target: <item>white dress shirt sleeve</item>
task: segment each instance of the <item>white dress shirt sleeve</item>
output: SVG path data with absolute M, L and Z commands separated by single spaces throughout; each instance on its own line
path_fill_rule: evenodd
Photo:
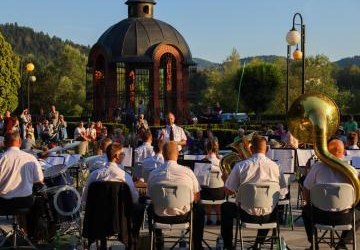
M 236 164 L 228 177 L 225 183 L 225 187 L 233 192 L 237 192 L 238 189 L 240 185 L 240 175 L 239 166 L 240 165 Z
M 129 187 L 133 202 L 133 203 L 137 203 L 139 199 L 139 195 L 138 191 L 135 186 L 131 176 L 127 173 L 125 173 L 125 181 L 126 183 Z

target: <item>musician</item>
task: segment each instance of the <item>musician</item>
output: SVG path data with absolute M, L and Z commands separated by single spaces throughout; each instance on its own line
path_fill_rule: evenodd
M 286 186 L 285 180 L 280 173 L 279 166 L 265 155 L 267 150 L 266 139 L 261 136 L 254 136 L 251 142 L 250 149 L 252 153 L 252 157 L 236 164 L 232 170 L 225 183 L 225 192 L 229 195 L 234 194 L 238 189 L 240 185 L 247 183 L 257 183 L 270 182 L 279 183 L 280 187 L 285 190 Z M 240 214 L 240 219 L 246 221 L 252 221 L 262 223 L 272 222 L 277 220 L 277 214 L 276 207 L 273 211 L 271 207 L 255 209 L 254 210 L 247 208 L 240 204 L 240 208 L 239 209 L 235 203 L 226 202 L 221 205 L 221 234 L 224 240 L 224 248 L 229 249 L 233 249 L 232 244 L 232 238 L 233 234 L 232 230 L 233 226 L 233 220 L 237 215 L 238 211 Z M 258 244 L 263 242 L 269 230 L 267 229 L 258 230 L 257 237 L 254 245 L 254 249 L 257 249 Z
M 104 168 L 101 168 L 91 173 L 89 177 L 83 193 L 82 200 L 84 202 L 86 201 L 88 189 L 91 183 L 100 181 L 117 182 L 125 182 L 129 187 L 132 198 L 133 204 L 133 214 L 132 214 L 134 226 L 135 233 L 138 235 L 142 222 L 143 215 L 144 211 L 144 207 L 138 203 L 139 201 L 139 194 L 130 175 L 120 168 L 118 166 L 123 160 L 125 156 L 122 145 L 118 143 L 111 143 L 106 149 L 106 154 L 109 161 Z
M 151 172 L 148 181 L 148 190 L 153 185 L 162 181 L 170 181 L 174 184 L 184 184 L 190 187 L 190 188 L 194 194 L 194 202 L 193 211 L 194 215 L 193 222 L 193 237 L 194 249 L 202 250 L 202 243 L 204 224 L 204 211 L 202 206 L 197 203 L 200 199 L 200 186 L 193 172 L 188 168 L 177 164 L 177 159 L 179 154 L 178 149 L 178 144 L 173 141 L 165 143 L 163 151 L 165 160 L 165 163 Z M 188 218 L 190 207 L 186 207 L 167 209 L 160 211 L 156 211 L 155 215 L 151 205 L 148 210 L 149 222 L 153 216 L 159 216 L 163 219 L 173 223 L 174 215 L 178 223 L 179 222 L 184 222 L 188 220 Z M 157 249 L 162 249 L 163 245 L 161 237 L 161 231 L 154 232 L 159 240 L 157 240 Z
M 42 184 L 44 179 L 40 164 L 34 156 L 20 150 L 21 140 L 20 135 L 18 131 L 8 131 L 5 135 L 5 143 L 7 150 L 0 159 L 0 208 L 28 208 L 32 207 L 34 200 L 32 195 L 33 186 L 36 182 Z
M 220 173 L 219 177 L 221 186 L 217 187 L 208 187 L 202 186 L 200 194 L 201 199 L 208 200 L 220 200 L 225 198 L 224 187 L 223 189 L 224 184 L 221 178 L 220 160 L 219 151 L 219 144 L 217 139 L 208 140 L 206 147 L 207 154 L 203 161 L 211 163 L 211 172 L 215 171 Z M 205 205 L 205 209 L 207 216 L 207 225 L 212 225 L 211 216 L 211 211 L 212 207 L 214 207 L 216 214 L 217 219 L 216 222 L 217 225 L 220 225 L 221 212 L 220 205 Z
M 145 176 L 149 176 L 150 172 L 159 167 L 164 163 L 163 150 L 164 143 L 162 140 L 158 140 L 156 144 L 155 142 L 154 149 L 154 155 L 146 158 L 143 160 L 142 165 L 144 173 L 144 177 L 145 181 L 147 181 L 147 179 L 145 177 Z
M 112 144 L 112 140 L 108 137 L 101 140 L 100 146 L 97 151 L 97 155 L 99 155 L 101 156 L 94 161 L 95 162 L 90 162 L 89 171 L 91 173 L 96 170 L 106 166 L 108 159 L 106 154 L 106 150 L 108 146 Z
M 149 157 L 154 156 L 154 152 L 153 147 L 151 144 L 153 139 L 151 131 L 146 131 L 144 135 L 143 136 L 144 142 L 141 146 L 137 147 L 134 151 L 134 162 L 143 162 L 144 159 Z
M 331 168 L 322 162 L 316 162 L 311 168 L 304 181 L 303 196 L 307 203 L 303 208 L 302 215 L 307 236 L 309 242 L 312 243 L 312 235 L 313 229 L 311 225 L 311 216 L 310 193 L 311 188 L 316 184 L 321 183 L 347 183 L 351 184 L 345 175 Z M 321 222 L 330 223 L 330 218 L 336 224 L 344 224 L 351 223 L 352 219 L 352 213 L 335 212 L 329 211 L 325 211 L 318 209 L 315 206 L 313 209 L 313 218 L 316 218 L 317 222 Z M 328 151 L 334 156 L 339 159 L 343 159 L 345 150 L 343 142 L 338 139 L 334 139 L 328 142 Z M 341 244 L 344 244 L 346 238 L 351 238 L 351 235 L 350 231 L 343 231 L 341 238 Z M 318 250 L 318 245 L 314 247 Z M 309 248 L 312 249 L 312 246 Z
M 168 123 L 164 129 L 163 128 L 161 132 L 158 139 L 162 139 L 166 142 L 171 141 L 175 141 L 175 142 L 178 146 L 178 150 L 181 151 L 182 147 L 186 145 L 187 139 L 187 138 L 183 129 L 175 124 L 175 116 L 173 113 L 169 112 L 167 116 L 167 123 Z

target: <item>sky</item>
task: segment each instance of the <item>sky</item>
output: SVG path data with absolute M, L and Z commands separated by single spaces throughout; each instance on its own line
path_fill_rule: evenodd
M 286 56 L 286 34 L 292 27 L 294 13 L 301 13 L 306 29 L 306 56 L 312 55 L 323 54 L 329 57 L 332 62 L 342 58 L 360 55 L 360 0 L 297 0 L 197 0 L 157 0 L 154 17 L 170 24 L 178 30 L 185 38 L 191 50 L 193 56 L 220 63 L 224 61 L 234 48 L 239 52 L 241 59 L 249 56 L 268 55 Z M 93 45 L 107 28 L 127 17 L 127 7 L 124 0 L 21 0 L 1 0 L 0 13 L 0 24 L 17 22 L 21 26 L 31 27 L 36 31 L 40 31 L 84 45 Z M 297 23 L 301 20 L 296 18 Z

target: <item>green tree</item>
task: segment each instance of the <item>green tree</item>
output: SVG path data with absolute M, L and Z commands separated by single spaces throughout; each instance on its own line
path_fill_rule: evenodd
M 236 108 L 237 95 L 238 91 L 234 92 L 234 86 L 239 84 L 239 80 L 237 77 L 237 73 L 240 68 L 240 56 L 236 49 L 233 49 L 230 55 L 226 59 L 223 64 L 223 68 L 214 68 L 206 70 L 205 73 L 207 77 L 207 88 L 203 91 L 202 96 L 202 103 L 206 106 L 213 106 L 217 102 L 219 102 L 224 112 L 234 112 Z
M 2 114 L 8 109 L 11 111 L 15 110 L 18 105 L 18 100 L 17 93 L 20 87 L 19 59 L 17 55 L 13 51 L 11 46 L 5 39 L 0 31 L 0 113 Z
M 278 88 L 282 80 L 281 73 L 276 66 L 270 63 L 260 62 L 251 63 L 245 67 L 241 91 L 241 97 L 246 105 L 250 110 L 254 111 L 258 119 L 260 119 L 261 114 L 267 110 L 274 99 L 275 94 L 278 90 Z

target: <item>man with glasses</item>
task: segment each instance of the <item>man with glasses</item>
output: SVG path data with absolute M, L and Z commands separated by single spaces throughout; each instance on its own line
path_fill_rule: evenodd
M 84 202 L 86 202 L 89 187 L 91 183 L 96 182 L 125 182 L 129 187 L 133 203 L 132 212 L 132 216 L 134 232 L 138 236 L 142 222 L 144 211 L 144 205 L 139 203 L 139 194 L 130 175 L 118 166 L 123 162 L 125 155 L 123 150 L 123 146 L 119 143 L 111 143 L 106 149 L 106 154 L 109 161 L 103 168 L 100 168 L 92 172 L 89 177 L 83 193 L 82 200 Z

